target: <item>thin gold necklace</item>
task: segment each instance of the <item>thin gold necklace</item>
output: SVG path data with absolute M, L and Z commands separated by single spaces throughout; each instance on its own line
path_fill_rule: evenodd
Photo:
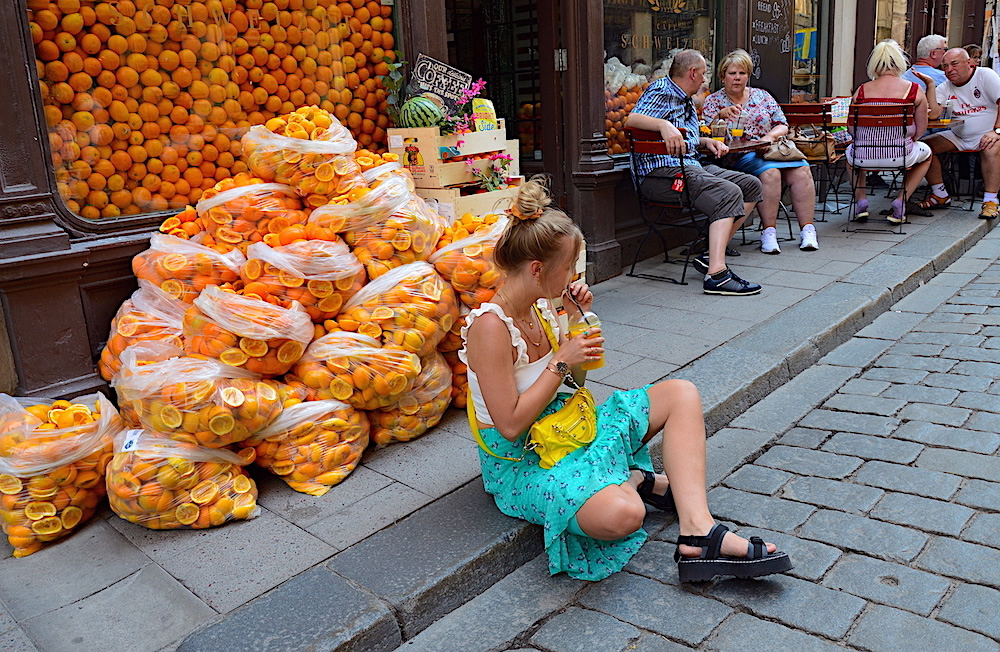
M 535 328 L 533 324 L 523 319 L 514 313 L 513 306 L 506 298 L 497 293 L 497 298 L 501 299 L 506 305 L 512 309 L 512 313 L 511 315 L 515 322 L 519 321 L 527 326 L 529 330 L 533 332 Z M 521 333 L 531 344 L 537 348 L 541 346 L 542 341 L 534 342 L 522 326 L 515 323 Z

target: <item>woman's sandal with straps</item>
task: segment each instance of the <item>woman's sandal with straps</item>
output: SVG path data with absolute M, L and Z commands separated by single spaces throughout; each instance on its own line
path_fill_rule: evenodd
M 715 524 L 706 536 L 696 536 L 682 535 L 678 537 L 678 547 L 673 556 L 677 563 L 680 581 L 685 582 L 694 582 L 709 581 L 718 575 L 733 576 L 739 578 L 752 578 L 789 571 L 794 567 L 786 553 L 777 551 L 769 554 L 765 543 L 761 538 L 754 536 L 750 538 L 746 557 L 730 557 L 721 554 L 722 541 L 729 529 L 720 524 Z M 689 557 L 682 556 L 679 549 L 680 544 L 702 548 L 701 556 Z
M 675 512 L 676 511 L 671 489 L 668 487 L 665 494 L 657 494 L 652 491 L 655 485 L 655 475 L 651 472 L 645 470 L 639 469 L 643 476 L 642 482 L 637 486 L 636 490 L 643 502 L 661 511 Z

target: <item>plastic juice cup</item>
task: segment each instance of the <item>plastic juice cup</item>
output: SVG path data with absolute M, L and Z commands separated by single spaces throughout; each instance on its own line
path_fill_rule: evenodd
M 596 328 L 600 328 L 600 322 L 594 323 L 595 319 L 591 316 L 591 324 L 584 321 L 577 322 L 570 325 L 569 330 L 569 336 L 572 338 L 582 334 L 585 331 Z M 591 371 L 602 368 L 605 363 L 604 354 L 602 353 L 600 359 L 582 363 L 581 368 L 585 371 Z M 598 337 L 598 334 L 595 334 L 590 337 Z
M 743 137 L 744 133 L 744 129 L 740 128 L 734 128 L 730 130 L 733 137 L 734 138 L 739 139 Z

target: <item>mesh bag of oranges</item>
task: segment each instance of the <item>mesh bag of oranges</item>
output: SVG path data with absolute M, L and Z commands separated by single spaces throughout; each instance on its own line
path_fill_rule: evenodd
M 228 246 L 238 249 L 245 254 L 250 243 L 266 241 L 276 245 L 278 234 L 292 224 L 305 224 L 309 214 L 302 209 L 302 204 L 293 187 L 278 183 L 267 183 L 247 175 L 238 175 L 233 178 L 222 180 L 211 189 L 207 190 L 197 204 L 196 209 L 207 231 L 198 242 L 221 250 Z
M 192 357 L 175 357 L 155 362 L 140 360 L 133 364 L 133 358 L 140 359 L 147 350 L 136 345 L 123 356 L 123 367 L 114 381 L 120 404 L 130 407 L 129 421 L 134 420 L 142 427 L 162 433 L 178 441 L 214 448 L 219 448 L 245 440 L 269 424 L 283 410 L 284 398 L 282 383 L 266 380 L 246 370 L 229 366 L 217 360 Z
M 266 124 L 251 127 L 241 140 L 245 160 L 253 173 L 262 179 L 292 185 L 308 206 L 315 207 L 326 203 L 329 198 L 366 185 L 353 155 L 357 145 L 350 133 L 337 119 L 324 110 L 314 107 L 303 107 L 295 112 L 268 120 Z
M 448 363 L 452 372 L 452 406 L 461 409 L 465 409 L 467 404 L 468 382 L 467 371 L 467 367 L 465 363 L 461 361 L 457 352 L 446 352 L 442 354 L 445 359 Z
M 253 460 L 252 448 L 243 456 L 225 449 L 211 449 L 189 443 L 179 442 L 164 434 L 141 429 L 121 431 L 114 439 L 114 455 L 107 468 L 106 487 L 111 508 L 121 519 L 155 530 L 188 528 L 199 529 L 222 525 L 229 521 L 251 519 L 259 514 L 256 485 L 241 467 Z
M 457 298 L 450 285 L 427 262 L 417 262 L 397 268 L 369 283 L 346 304 L 337 321 L 340 329 L 379 338 L 385 345 L 394 344 L 419 356 L 429 355 L 453 325 L 459 314 Z
M 339 237 L 332 241 L 308 240 L 273 248 L 263 243 L 252 244 L 248 250 L 248 259 L 240 273 L 245 284 L 241 293 L 245 296 L 257 296 L 265 301 L 289 308 L 292 301 L 299 301 L 314 323 L 320 323 L 337 315 L 345 303 L 363 287 L 367 279 L 364 268 Z
M 240 446 L 253 446 L 256 452 L 256 464 L 278 475 L 295 491 L 317 496 L 325 495 L 330 488 L 345 479 L 356 467 L 369 441 L 369 422 L 365 413 L 337 400 L 321 400 L 302 403 L 288 408 L 269 426 Z
M 332 202 L 313 211 L 309 221 L 344 234 L 344 239 L 367 270 L 370 278 L 374 279 L 395 268 L 420 260 L 426 260 L 433 250 L 444 228 L 444 221 L 426 207 L 423 201 L 409 189 L 412 182 L 402 177 L 390 177 L 371 190 L 355 192 L 346 203 Z
M 297 302 L 286 308 L 272 304 L 254 296 L 244 296 L 216 287 L 208 287 L 194 301 L 194 305 L 187 310 L 183 319 L 184 348 L 187 353 L 215 358 L 229 365 L 267 376 L 283 375 L 301 356 L 315 332 L 309 315 Z
M 309 389 L 309 398 L 313 400 L 333 399 L 345 402 L 358 409 L 370 410 L 391 405 L 397 402 L 410 391 L 421 368 L 419 358 L 412 353 L 393 346 L 384 347 L 374 338 L 358 333 L 335 331 L 318 339 L 311 344 L 294 369 L 294 376 Z
M 111 455 L 112 438 L 122 427 L 118 414 L 110 402 L 99 392 L 69 401 L 62 400 L 40 404 L 37 400 L 0 395 L 0 524 L 14 550 L 14 557 L 24 557 L 37 551 L 46 543 L 66 536 L 91 517 L 104 493 L 104 472 Z
M 98 368 L 101 376 L 109 382 L 121 366 L 120 357 L 126 348 L 137 342 L 151 340 L 162 341 L 181 346 L 181 321 L 187 305 L 175 299 L 145 279 L 139 281 L 140 288 L 134 292 L 132 296 L 122 304 L 112 321 L 109 337 L 98 362 Z
M 493 261 L 493 251 L 507 227 L 510 219 L 505 216 L 499 219 L 490 227 L 481 228 L 466 237 L 454 240 L 451 244 L 438 249 L 429 259 L 436 269 L 452 286 L 463 303 L 473 309 L 492 299 L 502 278 L 502 274 Z M 461 233 L 466 231 L 462 228 L 457 232 Z
M 207 287 L 233 283 L 239 279 L 239 271 L 246 258 L 237 250 L 223 253 L 205 246 L 170 235 L 155 233 L 150 237 L 150 248 L 132 258 L 132 267 L 136 277 L 149 281 L 174 298 L 189 304 Z
M 440 353 L 434 352 L 421 359 L 421 371 L 416 379 L 412 390 L 395 404 L 369 413 L 372 426 L 371 438 L 378 446 L 384 446 L 394 442 L 408 441 L 417 438 L 439 422 L 452 399 L 452 375 L 450 367 Z

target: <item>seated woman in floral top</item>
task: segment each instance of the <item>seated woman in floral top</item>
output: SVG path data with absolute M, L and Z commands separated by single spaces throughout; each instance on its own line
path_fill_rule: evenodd
M 704 104 L 702 118 L 709 122 L 718 118 L 725 120 L 730 128 L 742 127 L 746 139 L 773 141 L 787 134 L 789 130 L 784 114 L 775 99 L 764 89 L 748 87 L 749 78 L 753 70 L 753 63 L 747 51 L 737 49 L 723 58 L 717 71 L 724 88 L 709 95 Z M 815 188 L 810 168 L 805 161 L 782 162 L 766 160 L 756 152 L 748 152 L 727 163 L 727 167 L 757 176 L 763 185 L 763 198 L 756 206 L 762 222 L 761 251 L 770 254 L 780 254 L 775 228 L 783 186 L 788 185 L 791 190 L 792 205 L 800 226 L 800 250 L 812 251 L 819 248 L 813 221 L 815 209 Z

